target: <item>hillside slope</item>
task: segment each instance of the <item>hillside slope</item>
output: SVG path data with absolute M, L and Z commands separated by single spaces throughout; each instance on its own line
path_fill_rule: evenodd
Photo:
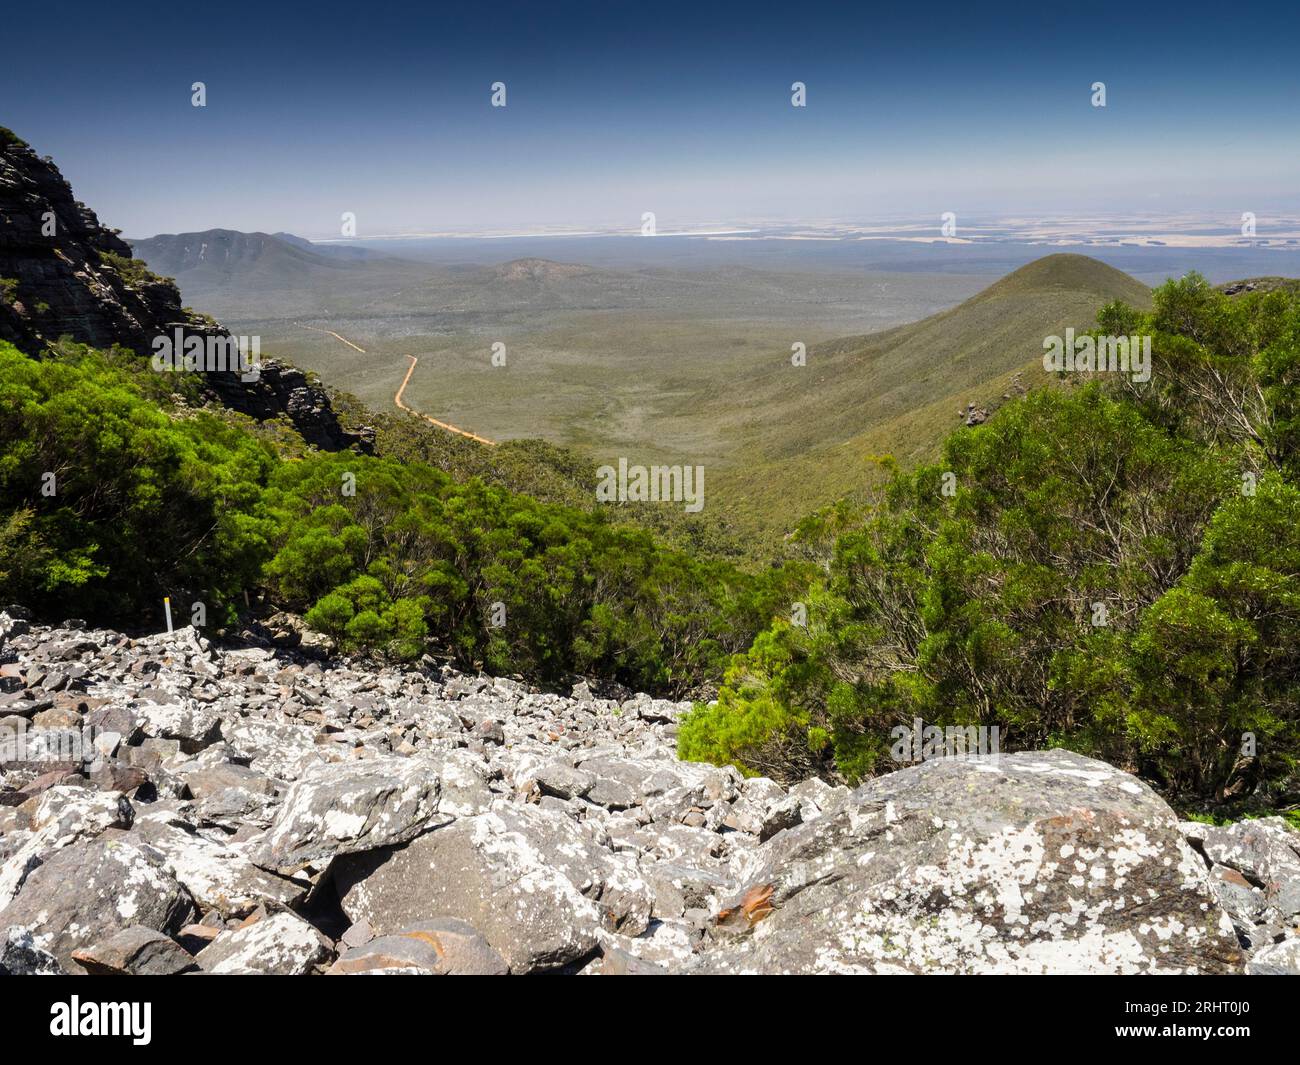
M 1150 306 L 1150 290 L 1130 276 L 1088 256 L 1055 253 L 1024 266 L 958 306 L 914 323 L 871 335 L 843 338 L 810 348 L 805 366 L 772 365 L 743 384 L 740 404 L 732 393 L 717 398 L 707 413 L 732 421 L 741 441 L 741 461 L 719 471 L 713 487 L 737 519 L 759 537 L 771 540 L 809 511 L 874 483 L 876 466 L 871 457 L 888 454 L 907 464 L 932 455 L 945 435 L 962 424 L 969 411 L 987 412 L 1013 394 L 1048 382 L 1041 366 L 1043 338 L 1073 327 L 1079 331 L 1095 326 L 1096 313 L 1116 298 L 1143 309 Z
M 430 273 L 429 267 L 347 246 L 315 245 L 294 235 L 216 229 L 163 235 L 130 241 L 134 254 L 156 272 L 175 279 L 187 301 L 225 318 L 257 316 L 270 313 L 287 315 L 327 313 L 343 298 L 372 299 L 424 280 Z
M 156 338 L 229 338 L 229 332 L 208 316 L 183 307 L 177 285 L 147 268 L 116 233 L 102 225 L 94 212 L 78 200 L 53 162 L 42 158 L 13 132 L 0 126 L 0 339 L 35 357 L 43 357 L 63 338 L 101 348 L 120 346 L 143 358 L 151 355 Z M 305 442 L 325 450 L 370 449 L 373 437 L 367 427 L 354 432 L 340 424 L 328 390 L 309 380 L 303 370 L 266 358 L 255 380 L 228 370 L 198 373 L 204 398 L 261 421 L 284 419 Z

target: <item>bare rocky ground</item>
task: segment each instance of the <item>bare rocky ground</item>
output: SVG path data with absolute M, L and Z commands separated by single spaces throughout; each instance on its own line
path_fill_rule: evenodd
M 1300 835 L 1276 817 L 1219 828 L 1182 822 L 1146 784 L 1103 763 L 1060 751 L 915 765 L 851 790 L 811 780 L 792 788 L 675 758 L 676 721 L 688 705 L 577 685 L 569 696 L 541 692 L 513 680 L 459 674 L 430 660 L 413 669 L 318 657 L 274 647 L 216 648 L 189 629 L 139 640 L 70 622 L 51 629 L 0 613 L 0 973 L 490 973 L 1061 972 L 1300 973 Z

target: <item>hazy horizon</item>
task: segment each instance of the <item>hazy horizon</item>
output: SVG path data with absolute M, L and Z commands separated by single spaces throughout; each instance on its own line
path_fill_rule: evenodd
M 14 50 L 0 74 L 5 124 L 58 162 L 80 195 L 109 224 L 135 236 L 219 228 L 338 237 L 343 212 L 355 214 L 358 237 L 417 232 L 532 231 L 554 226 L 635 231 L 651 211 L 661 232 L 755 219 L 784 221 L 926 219 L 1102 213 L 1190 213 L 1228 225 L 1249 210 L 1263 220 L 1294 213 L 1300 154 L 1291 126 L 1300 78 L 1291 64 L 1236 61 L 1205 27 L 1220 9 L 1184 4 L 1177 19 L 1118 5 L 1012 14 L 933 7 L 903 11 L 802 6 L 797 12 L 667 4 L 650 13 L 571 3 L 539 9 L 508 2 L 470 13 L 370 4 L 363 20 L 341 5 L 321 4 L 310 18 L 236 3 L 208 12 L 159 11 L 133 1 L 60 22 L 58 46 L 72 54 L 99 54 L 95 42 L 129 31 L 132 46 L 97 63 L 67 64 L 53 80 L 40 47 Z M 1300 14 L 1250 3 L 1233 8 L 1230 41 L 1293 39 Z M 10 13 L 11 39 L 38 42 L 50 31 L 49 7 Z M 205 83 L 206 107 L 191 106 L 192 84 Z M 794 82 L 806 85 L 806 107 L 790 105 Z M 1092 106 L 1093 83 L 1106 84 L 1106 107 Z M 506 86 L 506 107 L 490 104 L 496 82 Z M 1112 44 L 1105 54 L 1086 44 L 1100 33 Z

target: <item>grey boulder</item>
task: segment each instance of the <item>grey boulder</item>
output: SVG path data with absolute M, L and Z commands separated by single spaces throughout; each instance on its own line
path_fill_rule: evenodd
M 446 823 L 450 816 L 437 814 L 441 780 L 429 761 L 398 757 L 378 757 L 359 761 L 312 766 L 289 790 L 262 842 L 255 859 L 274 871 L 291 872 L 309 864 L 322 866 L 336 856 L 372 850 L 408 841 L 435 824 Z
M 137 925 L 133 925 L 115 932 L 106 939 L 87 947 L 72 951 L 72 958 L 92 975 L 173 975 L 197 970 L 194 958 L 170 938 L 153 929 Z
M 453 918 L 438 918 L 406 928 L 396 934 L 383 936 L 349 949 L 327 970 L 327 975 L 505 975 L 510 970 L 501 955 L 467 922 Z
M 780 832 L 738 870 L 753 909 L 728 915 L 705 967 L 713 972 L 892 973 L 1240 973 L 1245 965 L 1228 918 L 1220 908 L 1204 863 L 1183 838 L 1172 810 L 1149 787 L 1105 763 L 1059 750 L 970 760 L 937 760 L 874 779 L 810 822 Z
M 1184 826 L 1184 831 L 1195 840 L 1208 860 L 1218 866 L 1237 871 L 1262 890 L 1266 904 L 1276 910 L 1285 918 L 1300 914 L 1300 832 L 1292 829 L 1280 816 L 1240 821 L 1227 826 Z
M 207 972 L 220 975 L 306 975 L 333 957 L 332 944 L 310 924 L 292 912 L 282 911 L 266 915 L 235 930 L 221 933 L 197 955 L 198 964 Z
M 79 948 L 88 947 L 126 927 L 136 924 L 170 935 L 182 928 L 196 912 L 193 901 L 157 852 L 146 846 L 120 839 L 100 838 L 58 850 L 29 876 L 15 899 L 0 914 L 0 932 L 18 925 L 30 931 L 35 946 L 54 955 L 63 967 L 73 972 L 83 971 L 71 954 Z
M 434 914 L 452 915 L 478 928 L 516 974 L 560 968 L 591 954 L 597 946 L 597 930 L 618 910 L 643 912 L 647 922 L 651 905 L 647 888 L 640 899 L 634 870 L 614 867 L 612 854 L 598 854 L 570 820 L 536 807 L 503 806 L 428 833 L 402 847 L 341 859 L 332 870 L 344 912 L 353 921 L 367 920 L 379 936 L 393 934 Z M 628 906 L 629 896 L 640 905 Z
M 1300 937 L 1293 937 L 1282 941 L 1264 946 L 1255 951 L 1247 967 L 1248 973 L 1252 975 L 1300 975 Z

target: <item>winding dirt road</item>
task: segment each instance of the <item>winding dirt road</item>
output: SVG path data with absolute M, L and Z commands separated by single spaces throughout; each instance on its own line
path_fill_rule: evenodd
M 431 417 L 404 404 L 402 400 L 402 395 L 413 373 L 418 361 L 416 356 L 407 354 L 410 364 L 405 376 L 394 397 L 394 403 L 399 409 L 413 414 L 442 429 L 468 438 L 489 446 L 496 446 L 496 442 Z M 294 322 L 300 327 L 332 336 L 360 353 L 366 353 L 365 349 L 337 333 L 326 329 L 311 326 L 298 322 Z
M 302 323 L 294 323 L 304 328 L 323 333 L 334 337 L 358 352 L 365 353 L 365 349 L 361 348 L 356 344 L 337 333 L 332 331 L 316 327 L 309 326 Z
M 430 423 L 440 428 L 466 437 L 489 446 L 496 446 L 496 442 L 472 433 L 445 422 L 440 421 L 407 406 L 403 402 L 401 397 L 413 373 L 418 361 L 416 356 L 407 354 L 407 358 L 410 359 L 410 365 L 404 378 L 394 397 L 394 403 L 398 408 L 418 416 Z

